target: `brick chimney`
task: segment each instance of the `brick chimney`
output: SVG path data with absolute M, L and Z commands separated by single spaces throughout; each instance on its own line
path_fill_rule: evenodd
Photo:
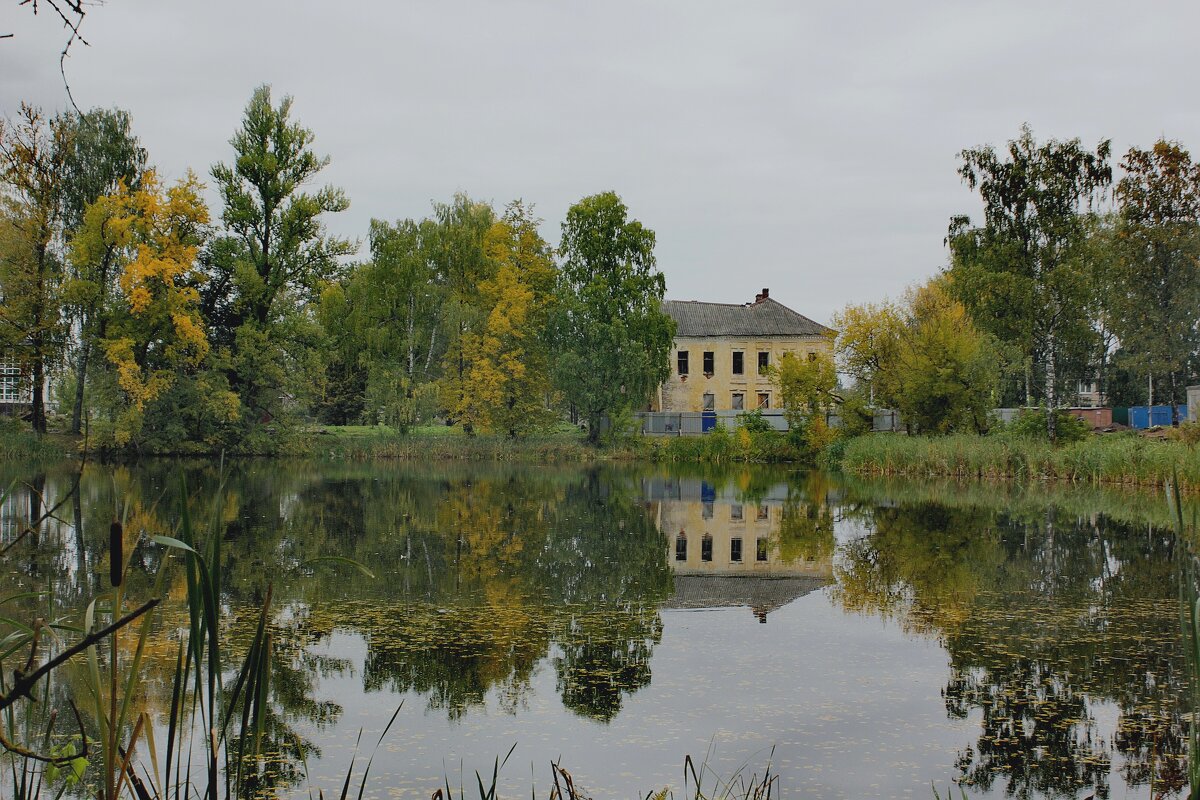
M 756 295 L 754 303 L 758 304 L 765 300 L 769 298 L 769 288 L 764 287 L 761 292 L 762 293 Z

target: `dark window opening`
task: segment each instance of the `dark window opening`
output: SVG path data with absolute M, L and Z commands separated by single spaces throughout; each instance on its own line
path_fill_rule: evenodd
M 758 354 L 758 372 L 761 376 L 767 374 L 769 370 L 769 352 L 760 351 Z
M 732 538 L 730 542 L 730 558 L 731 562 L 742 562 L 742 538 Z
M 818 354 L 815 352 L 808 352 L 808 361 L 812 362 L 817 360 Z
M 677 537 L 675 545 L 675 559 L 678 561 L 686 561 L 687 555 L 687 537 L 681 532 L 679 536 Z
M 732 373 L 736 375 L 740 375 L 744 374 L 744 353 L 740 352 L 733 352 L 732 357 Z
M 767 409 L 770 407 L 769 402 L 769 393 L 758 393 L 757 397 L 758 403 L 758 408 L 763 409 Z
M 710 375 L 714 374 L 715 370 L 714 366 L 715 362 L 714 351 L 704 351 L 703 356 L 703 370 L 705 374 Z
M 706 534 L 702 539 L 702 543 L 701 560 L 705 562 L 711 562 L 713 555 L 713 540 L 711 535 Z
M 689 351 L 685 350 L 678 351 L 677 362 L 678 375 L 688 375 L 689 371 Z
M 768 557 L 768 539 L 764 537 L 762 538 L 758 538 L 756 544 L 756 560 L 760 562 L 766 562 Z
M 769 517 L 769 510 L 768 506 L 764 504 L 759 504 L 757 511 L 757 520 L 767 520 Z

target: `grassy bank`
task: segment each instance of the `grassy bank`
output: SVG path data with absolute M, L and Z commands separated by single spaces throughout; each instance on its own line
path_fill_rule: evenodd
M 0 420 L 0 461 L 9 462 L 48 463 L 60 461 L 67 457 L 67 443 L 58 438 L 50 436 L 39 437 L 25 427 Z
M 448 460 L 547 463 L 578 463 L 639 460 L 660 463 L 807 463 L 812 460 L 785 435 L 774 432 L 718 431 L 702 436 L 650 437 L 638 436 L 592 445 L 587 442 L 582 432 L 572 426 L 565 425 L 544 434 L 516 440 L 501 436 L 467 435 L 458 427 L 423 426 L 402 434 L 384 426 L 363 426 L 327 427 L 311 432 L 306 438 L 308 455 L 333 459 L 360 461 L 389 460 Z
M 1177 469 L 1182 489 L 1200 493 L 1200 449 L 1175 441 L 1152 440 L 1129 434 L 1091 436 L 1084 440 L 1056 447 L 1048 442 L 1016 437 L 961 435 L 934 437 L 874 434 L 846 441 L 836 462 L 845 472 L 867 475 L 1069 481 L 1079 483 L 1160 486 L 1168 484 Z

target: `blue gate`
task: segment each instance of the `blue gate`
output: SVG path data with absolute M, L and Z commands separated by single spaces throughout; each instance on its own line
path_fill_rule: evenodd
M 715 411 L 706 411 L 702 413 L 702 432 L 707 433 L 715 429 L 717 422 L 717 415 Z

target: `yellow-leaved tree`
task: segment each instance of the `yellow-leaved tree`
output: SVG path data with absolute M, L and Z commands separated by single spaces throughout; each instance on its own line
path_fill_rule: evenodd
M 484 253 L 496 266 L 495 276 L 479 285 L 480 300 L 487 317 L 479 331 L 463 337 L 463 353 L 466 363 L 464 387 L 450 410 L 470 430 L 501 433 L 516 438 L 534 431 L 549 419 L 548 400 L 551 390 L 546 330 L 557 275 L 550 248 L 537 232 L 538 223 L 530 208 L 517 201 L 509 205 L 502 219 L 491 226 L 484 238 Z
M 193 173 L 165 189 L 152 169 L 144 174 L 136 192 L 122 186 L 116 193 L 99 199 L 87 211 L 83 228 L 73 243 L 79 258 L 98 248 L 112 249 L 121 254 L 114 304 L 102 342 L 103 351 L 115 374 L 115 382 L 122 401 L 111 415 L 111 437 L 117 445 L 126 445 L 140 433 L 147 406 L 162 397 L 173 385 L 181 372 L 198 369 L 210 349 L 199 307 L 199 286 L 203 278 L 197 267 L 197 257 L 209 220 L 208 210 L 200 196 L 202 185 Z M 236 415 L 236 399 L 224 398 L 225 414 Z

